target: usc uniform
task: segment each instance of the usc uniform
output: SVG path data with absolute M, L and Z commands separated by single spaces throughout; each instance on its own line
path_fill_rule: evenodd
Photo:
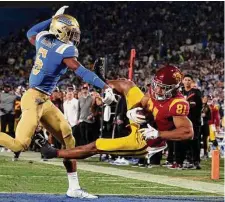
M 130 124 L 131 132 L 128 136 L 120 138 L 111 139 L 101 138 L 97 139 L 96 144 L 97 149 L 103 151 L 107 153 L 114 153 L 122 155 L 143 155 L 147 153 L 147 147 L 153 147 L 165 144 L 163 140 L 160 138 L 153 140 L 145 141 L 142 136 L 138 131 L 140 128 L 140 126 L 131 122 Z M 176 95 L 164 101 L 158 101 L 152 98 L 152 96 L 149 98 L 146 110 L 150 113 L 152 113 L 154 118 L 154 127 L 160 131 L 167 131 L 175 129 L 172 116 L 187 116 L 189 112 L 189 104 L 182 95 L 179 91 Z M 138 103 L 139 103 L 144 96 L 143 92 L 136 86 L 129 90 L 126 96 L 125 94 L 127 105 L 127 110 L 131 109 Z
M 211 119 L 208 121 L 209 127 L 209 138 L 211 142 L 212 140 L 212 142 L 216 140 L 216 128 L 220 127 L 220 120 L 219 107 L 213 104 L 209 105 L 211 115 Z
M 66 44 L 55 38 L 46 31 L 43 31 L 36 35 L 36 57 L 34 65 L 29 78 L 29 90 L 25 92 L 21 100 L 22 115 L 16 130 L 16 138 L 14 139 L 4 133 L 0 133 L 0 145 L 8 148 L 15 152 L 22 150 L 27 149 L 31 143 L 31 139 L 34 134 L 35 130 L 39 123 L 40 123 L 52 134 L 63 143 L 68 148 L 73 148 L 75 145 L 74 137 L 70 134 L 72 134 L 71 128 L 65 119 L 62 113 L 50 100 L 50 96 L 61 76 L 67 71 L 67 67 L 61 62 L 65 58 L 78 57 L 78 49 L 73 45 Z

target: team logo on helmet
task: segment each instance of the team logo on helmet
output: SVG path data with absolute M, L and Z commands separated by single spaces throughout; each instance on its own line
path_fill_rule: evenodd
M 180 72 L 176 72 L 174 73 L 173 74 L 173 78 L 176 78 L 174 79 L 178 82 L 177 83 L 181 82 L 182 78 L 182 76 Z
M 63 16 L 59 16 L 58 21 L 63 23 L 69 26 L 73 25 L 72 21 L 66 17 L 62 15 Z

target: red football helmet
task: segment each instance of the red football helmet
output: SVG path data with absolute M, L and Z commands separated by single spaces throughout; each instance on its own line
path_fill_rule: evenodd
M 179 69 L 175 66 L 169 65 L 165 65 L 165 66 L 158 70 L 155 75 L 151 83 L 150 89 L 150 93 L 154 99 L 161 101 L 163 101 L 167 99 L 169 99 L 176 93 L 180 86 L 182 79 L 182 74 Z

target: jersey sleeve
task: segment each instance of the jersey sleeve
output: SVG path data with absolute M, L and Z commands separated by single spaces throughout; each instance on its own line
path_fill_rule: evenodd
M 50 33 L 47 31 L 43 31 L 39 32 L 36 36 L 36 43 L 39 42 L 42 37 L 47 35 Z
M 68 45 L 66 43 L 64 48 L 66 49 L 63 51 L 63 58 L 67 58 L 74 57 L 78 58 L 78 54 L 79 56 L 78 51 L 78 50 L 75 46 L 71 45 Z
M 190 113 L 189 112 L 190 107 L 188 102 L 183 99 L 176 99 L 174 100 L 173 100 L 169 107 L 169 112 L 170 116 L 186 116 Z

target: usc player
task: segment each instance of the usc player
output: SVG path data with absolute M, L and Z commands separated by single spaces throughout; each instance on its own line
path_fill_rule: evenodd
M 193 128 L 191 123 L 187 116 L 189 112 L 189 105 L 183 96 L 179 91 L 180 83 L 181 85 L 182 75 L 180 71 L 177 67 L 167 65 L 156 72 L 149 89 L 149 92 L 144 95 L 140 89 L 131 81 L 125 80 L 111 80 L 106 82 L 115 89 L 119 93 L 125 96 L 127 104 L 127 117 L 129 118 L 130 122 L 131 133 L 125 137 L 112 139 L 100 138 L 93 142 L 87 145 L 77 147 L 73 149 L 65 150 L 58 150 L 51 147 L 46 143 L 43 144 L 41 150 L 42 154 L 48 158 L 52 158 L 56 157 L 61 158 L 72 158 L 81 159 L 99 153 L 107 153 L 121 155 L 128 155 L 132 156 L 137 155 L 145 155 L 150 150 L 154 150 L 155 153 L 165 148 L 165 140 L 183 140 L 193 138 Z M 145 128 L 141 126 L 146 123 L 146 117 L 150 115 L 152 118 L 152 123 L 149 122 Z M 144 110 L 146 116 L 140 113 L 141 110 Z

